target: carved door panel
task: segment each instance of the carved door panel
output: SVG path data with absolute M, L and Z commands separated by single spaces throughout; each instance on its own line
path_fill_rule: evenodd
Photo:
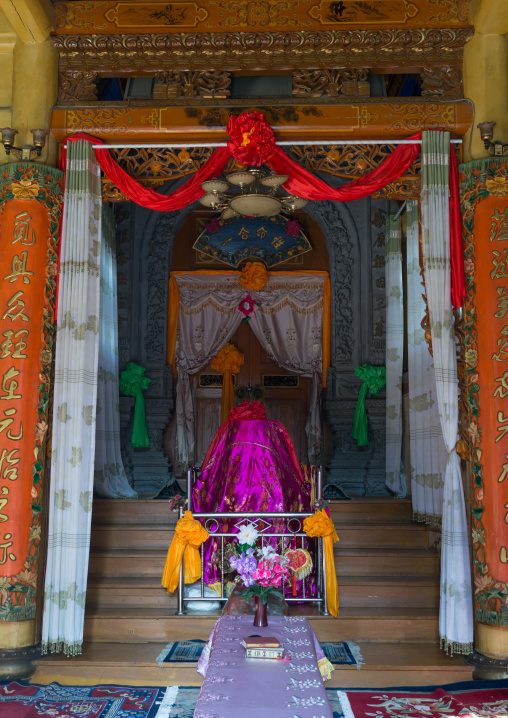
M 301 461 L 307 461 L 307 443 L 305 428 L 308 410 L 308 402 L 310 379 L 299 377 L 283 370 L 267 356 L 248 324 L 242 322 L 231 341 L 245 356 L 245 362 L 235 380 L 236 387 L 262 386 L 264 393 L 263 403 L 266 405 L 268 418 L 280 421 L 286 428 L 294 443 L 297 454 Z M 212 370 L 209 365 L 193 377 L 196 400 L 196 435 L 197 466 L 201 464 L 220 422 L 221 386 L 221 376 Z

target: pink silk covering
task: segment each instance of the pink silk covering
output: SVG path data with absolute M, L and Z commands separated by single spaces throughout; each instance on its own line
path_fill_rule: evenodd
M 304 480 L 291 439 L 282 424 L 276 421 L 262 420 L 228 420 L 217 431 L 203 464 L 201 476 L 196 483 L 193 496 L 193 510 L 201 512 L 265 512 L 288 511 L 297 512 L 310 510 L 310 491 Z
M 310 487 L 304 481 L 293 444 L 285 428 L 278 421 L 260 420 L 229 420 L 219 427 L 203 463 L 202 472 L 195 486 L 193 496 L 193 510 L 199 512 L 298 512 L 310 510 Z M 220 542 L 211 533 L 211 539 L 204 544 L 204 578 L 206 583 L 213 584 L 221 580 L 221 572 L 218 547 Z M 236 528 L 223 519 L 222 530 L 226 532 L 234 532 Z M 282 520 L 274 523 L 274 528 L 278 533 L 285 528 Z M 270 539 L 275 548 L 277 539 Z

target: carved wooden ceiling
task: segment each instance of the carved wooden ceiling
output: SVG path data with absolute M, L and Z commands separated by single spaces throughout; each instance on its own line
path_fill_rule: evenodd
M 472 107 L 462 99 L 462 62 L 464 45 L 474 36 L 468 17 L 469 0 L 216 0 L 146 0 L 72 0 L 54 3 L 57 21 L 52 40 L 59 53 L 59 103 L 52 116 L 52 132 L 60 141 L 70 134 L 86 131 L 108 142 L 225 142 L 225 126 L 230 115 L 251 109 L 262 110 L 277 136 L 286 140 L 311 141 L 313 145 L 287 150 L 308 167 L 351 179 L 371 169 L 394 139 L 408 136 L 423 129 L 447 128 L 455 138 L 463 136 L 472 123 Z M 139 181 L 156 186 L 192 171 L 206 159 L 206 150 L 148 152 L 120 151 L 118 159 Z M 255 74 L 290 74 L 293 96 L 259 99 L 230 96 L 232 78 Z M 154 77 L 153 99 L 99 103 L 97 87 L 102 78 Z M 422 97 L 370 97 L 372 74 L 388 75 L 411 74 L 419 78 Z M 385 196 L 406 197 L 417 194 L 418 169 L 415 165 L 396 186 L 387 188 Z M 387 140 L 385 148 L 364 147 L 355 151 L 332 144 L 335 139 L 358 140 L 372 138 Z M 118 199 L 114 187 L 104 188 L 112 200 Z
M 197 0 L 133 2 L 129 0 L 90 0 L 86 2 L 55 2 L 56 24 L 53 41 L 60 54 L 60 71 L 89 71 L 103 75 L 152 75 L 158 71 L 181 69 L 273 71 L 328 67 L 339 68 L 362 67 L 374 72 L 406 71 L 415 72 L 431 71 L 439 66 L 461 70 L 463 45 L 473 36 L 467 13 L 469 0 L 280 0 Z

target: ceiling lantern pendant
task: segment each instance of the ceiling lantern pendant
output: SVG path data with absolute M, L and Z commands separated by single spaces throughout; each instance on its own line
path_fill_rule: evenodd
M 199 200 L 201 204 L 214 210 L 222 210 L 221 219 L 230 219 L 241 216 L 250 217 L 270 217 L 281 213 L 289 213 L 302 208 L 306 205 L 308 200 L 292 195 L 280 195 L 276 193 L 283 183 L 288 180 L 288 176 L 274 173 L 267 174 L 259 169 L 249 169 L 227 174 L 226 181 L 219 178 L 213 178 L 200 184 L 205 193 Z

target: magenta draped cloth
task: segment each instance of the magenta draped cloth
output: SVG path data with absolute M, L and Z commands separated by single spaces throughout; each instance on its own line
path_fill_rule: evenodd
M 227 420 L 217 431 L 203 464 L 201 474 L 195 485 L 193 496 L 193 510 L 200 512 L 298 512 L 310 510 L 310 487 L 305 483 L 292 441 L 283 425 L 277 421 L 261 420 Z M 216 559 L 218 541 L 213 539 L 206 544 L 204 562 L 206 583 L 211 584 L 220 581 L 220 567 Z M 227 527 L 224 520 L 224 531 L 235 531 L 234 527 Z

